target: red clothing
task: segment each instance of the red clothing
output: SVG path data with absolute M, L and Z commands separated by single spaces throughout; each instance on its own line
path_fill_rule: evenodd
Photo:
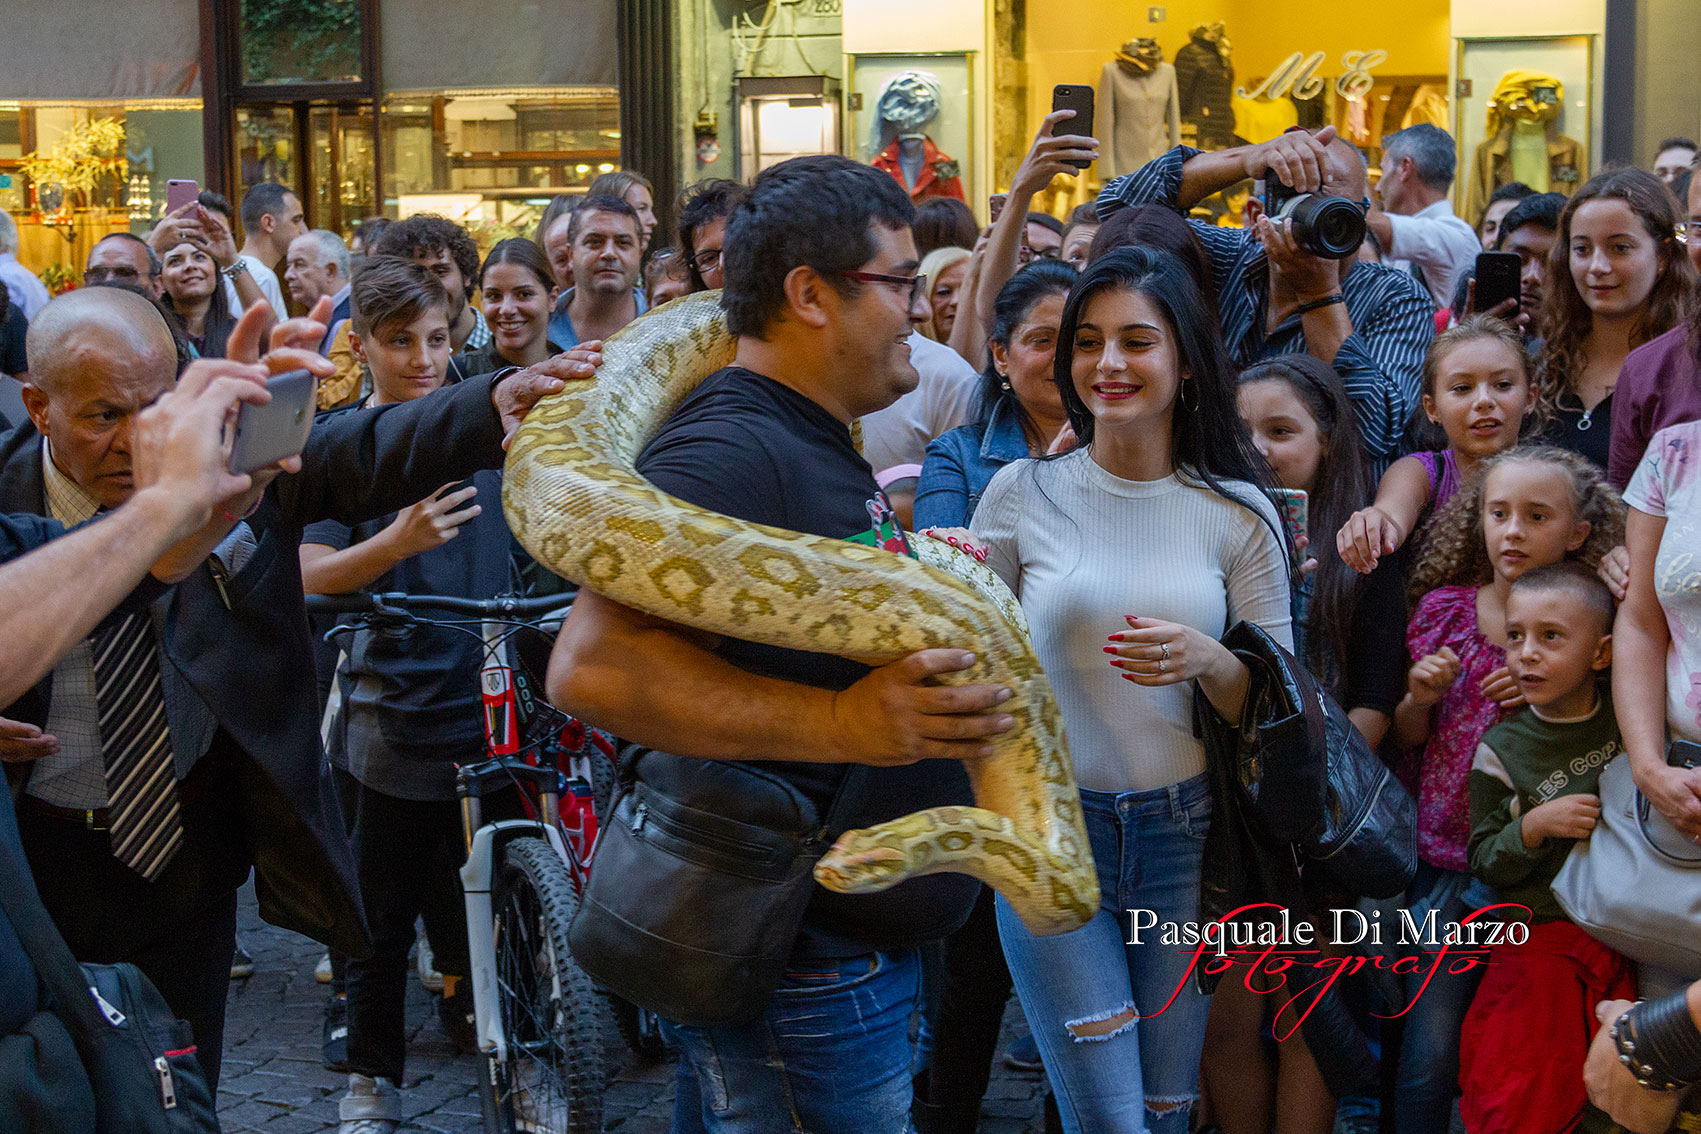
M 1590 1043 L 1599 1027 L 1593 1012 L 1600 1000 L 1636 999 L 1633 963 L 1566 920 L 1533 924 L 1527 945 L 1496 945 L 1462 1027 L 1460 1055 L 1461 1112 L 1469 1134 L 1557 1134 L 1568 1129 L 1587 1101 L 1582 1072 Z
M 918 203 L 933 197 L 946 197 L 965 200 L 957 162 L 940 151 L 931 138 L 923 138 L 923 163 L 914 188 L 909 194 L 913 202 Z M 904 175 L 898 159 L 900 140 L 895 138 L 873 160 L 872 165 L 890 174 L 902 188 L 905 184 Z
M 1689 320 L 1629 352 L 1612 395 L 1611 438 L 1608 480 L 1622 492 L 1637 468 L 1654 434 L 1668 426 L 1701 419 L 1701 352 L 1693 336 L 1693 322 Z

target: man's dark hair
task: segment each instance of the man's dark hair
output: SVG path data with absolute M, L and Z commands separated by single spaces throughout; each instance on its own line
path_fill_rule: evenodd
M 90 255 L 92 256 L 94 248 L 108 240 L 121 240 L 130 241 L 140 246 L 147 260 L 150 281 L 158 278 L 162 270 L 162 265 L 159 257 L 147 242 L 131 233 L 122 231 L 115 231 L 104 235 L 91 246 Z
M 440 308 L 447 315 L 450 306 L 448 297 L 437 275 L 409 258 L 384 254 L 369 256 L 353 276 L 351 287 L 352 320 L 355 332 L 367 337 L 386 327 L 411 324 L 429 310 Z
M 955 198 L 935 197 L 927 200 L 918 207 L 914 227 L 918 256 L 925 258 L 930 252 L 942 247 L 960 247 L 972 250 L 979 236 L 980 228 L 972 212 L 964 202 Z
M 197 203 L 204 208 L 222 215 L 228 227 L 235 233 L 236 211 L 231 202 L 221 194 L 210 190 L 201 190 L 197 197 Z
M 1096 210 L 1096 204 L 1092 202 L 1086 202 L 1073 209 L 1062 228 L 1062 238 L 1066 241 L 1073 230 L 1084 225 L 1096 228 L 1101 223 Z
M 721 304 L 732 334 L 761 337 L 786 308 L 785 279 L 794 268 L 807 265 L 838 291 L 849 292 L 856 284 L 841 273 L 858 269 L 875 255 L 872 225 L 909 230 L 916 211 L 907 194 L 889 174 L 839 155 L 793 157 L 758 174 L 748 196 L 732 215 L 727 226 Z
M 250 235 L 258 231 L 262 218 L 269 215 L 276 217 L 285 212 L 285 196 L 293 193 L 292 189 L 275 182 L 265 181 L 252 186 L 243 197 L 241 207 L 241 221 L 245 233 Z
M 1695 152 L 1701 151 L 1701 146 L 1694 140 L 1686 137 L 1674 136 L 1661 141 L 1654 151 L 1656 156 L 1671 148 L 1683 148 Z
M 694 292 L 704 290 L 706 286 L 695 264 L 696 247 L 695 242 L 696 230 L 718 219 L 729 218 L 749 194 L 749 189 L 741 183 L 727 179 L 712 178 L 700 181 L 686 188 L 677 200 L 679 245 L 687 267 L 689 281 Z
M 1490 205 L 1507 200 L 1518 201 L 1532 195 L 1534 191 L 1531 187 L 1520 181 L 1511 181 L 1497 187 L 1490 196 L 1488 203 Z
M 1036 223 L 1061 236 L 1063 232 L 1063 224 L 1058 218 L 1042 212 L 1030 211 L 1026 217 L 1026 223 Z
M 1448 132 L 1428 123 L 1419 123 L 1383 137 L 1382 144 L 1384 154 L 1398 158 L 1411 157 L 1418 180 L 1432 190 L 1446 191 L 1453 182 L 1457 165 L 1457 150 L 1453 138 Z
M 470 300 L 477 286 L 479 270 L 479 256 L 476 244 L 463 227 L 440 215 L 422 213 L 388 224 L 379 235 L 375 247 L 368 247 L 368 255 L 396 256 L 406 259 L 445 253 L 455 262 L 463 278 L 466 298 Z
M 585 197 L 572 212 L 568 224 L 568 243 L 575 242 L 587 217 L 593 213 L 600 212 L 624 216 L 632 222 L 635 235 L 641 234 L 642 226 L 635 208 L 622 198 L 607 194 L 593 194 Z
M 1566 201 L 1565 195 L 1558 193 L 1533 193 L 1519 201 L 1501 220 L 1497 234 L 1496 249 L 1501 248 L 1512 233 L 1527 224 L 1534 224 L 1553 232 L 1557 232 L 1560 213 Z
M 1511 583 L 1509 594 L 1528 592 L 1549 593 L 1557 591 L 1575 595 L 1599 620 L 1594 632 L 1599 637 L 1611 632 L 1616 608 L 1615 597 L 1595 571 L 1576 561 L 1561 561 L 1526 571 Z

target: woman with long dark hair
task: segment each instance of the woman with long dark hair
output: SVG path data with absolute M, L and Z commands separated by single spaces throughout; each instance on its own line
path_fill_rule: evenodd
M 199 357 L 224 357 L 229 336 L 237 320 L 229 310 L 219 268 L 210 253 L 199 245 L 186 241 L 167 250 L 162 258 L 163 302 L 182 322 L 187 339 Z
M 1609 458 L 1613 393 L 1628 352 L 1678 325 L 1694 291 L 1695 272 L 1675 234 L 1683 218 L 1668 188 L 1650 173 L 1627 167 L 1609 170 L 1590 179 L 1562 209 L 1539 324 L 1544 339 L 1536 366 L 1541 410 L 1552 420 L 1544 439 L 1581 454 L 1605 470 Z
M 947 432 L 929 444 L 917 488 L 914 512 L 916 528 L 968 526 L 983 490 L 996 472 L 1010 461 L 1049 452 L 1067 420 L 1052 373 L 1063 304 L 1078 277 L 1074 269 L 1060 262 L 1041 260 L 1023 267 L 1004 285 L 996 301 L 987 365 L 982 373 L 977 415 L 971 423 Z
M 1238 721 L 1251 674 L 1218 640 L 1238 620 L 1253 621 L 1286 646 L 1292 644 L 1287 556 L 1275 510 L 1260 486 L 1262 463 L 1236 411 L 1236 375 L 1189 272 L 1169 253 L 1128 247 L 1089 263 L 1063 307 L 1053 376 L 1080 446 L 1057 458 L 1015 461 L 992 478 L 975 514 L 976 543 L 1022 602 L 1039 658 L 1055 690 L 1070 747 L 1101 887 L 1102 907 L 1085 928 L 1053 937 L 1034 937 L 1000 898 L 997 921 L 1011 973 L 1052 1082 L 1066 1131 L 1187 1131 L 1210 1002 L 1187 976 L 1188 954 L 1148 934 L 1130 945 L 1128 909 L 1150 910 L 1160 923 L 1197 921 L 1204 843 L 1212 816 L 1203 745 L 1193 728 L 1195 682 L 1214 713 Z
M 480 306 L 493 335 L 488 345 L 463 357 L 463 372 L 470 374 L 488 373 L 507 368 L 532 366 L 562 350 L 547 338 L 548 323 L 558 294 L 549 262 L 534 242 L 519 237 L 498 241 L 486 258 L 479 275 Z

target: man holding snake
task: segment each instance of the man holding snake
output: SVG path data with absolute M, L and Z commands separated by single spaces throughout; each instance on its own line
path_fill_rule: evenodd
M 851 436 L 851 421 L 888 405 L 918 384 L 907 336 L 927 314 L 911 230 L 914 208 L 892 178 L 841 156 L 793 159 L 765 171 L 729 222 L 722 306 L 738 344 L 735 362 L 702 382 L 638 457 L 637 470 L 660 490 L 713 511 L 774 527 L 902 550 L 907 546 Z M 927 649 L 874 669 L 842 658 L 705 635 L 626 608 L 587 590 L 582 592 L 558 640 L 548 676 L 551 699 L 565 709 L 640 744 L 705 760 L 753 761 L 793 782 L 824 813 L 852 764 L 871 765 L 850 827 L 864 827 L 935 805 L 972 803 L 962 759 L 990 754 L 991 738 L 1012 728 L 1003 686 L 934 686 L 929 679 L 970 668 L 974 655 L 959 649 Z M 902 1134 L 911 1102 L 909 1020 L 919 988 L 918 943 L 948 934 L 967 916 L 979 884 L 961 873 L 918 877 L 879 894 L 847 895 L 816 888 L 780 987 L 761 1016 L 747 1024 L 709 1028 L 666 1025 L 682 1054 L 673 1129 L 720 1134 L 806 1129 L 818 1134 Z

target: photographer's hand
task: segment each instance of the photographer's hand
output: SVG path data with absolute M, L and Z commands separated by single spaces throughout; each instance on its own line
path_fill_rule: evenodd
M 1341 294 L 1343 270 L 1350 261 L 1339 261 L 1318 257 L 1300 247 L 1293 237 L 1290 220 L 1277 226 L 1268 216 L 1260 216 L 1253 227 L 1253 233 L 1265 249 L 1271 274 L 1270 310 L 1275 323 L 1283 322 L 1292 310 Z M 1353 325 L 1344 302 L 1322 304 L 1300 313 L 1308 353 L 1322 361 L 1332 364 L 1342 345 L 1353 332 Z

